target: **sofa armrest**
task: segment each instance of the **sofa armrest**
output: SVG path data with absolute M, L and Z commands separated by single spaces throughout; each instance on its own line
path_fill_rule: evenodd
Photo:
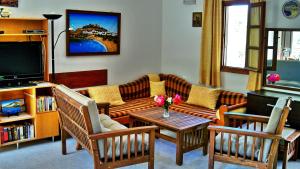
M 110 103 L 97 103 L 97 107 L 100 114 L 104 113 L 105 114 L 109 116 L 109 109 Z
M 220 119 L 218 123 L 220 125 L 224 126 L 225 124 L 225 119 L 224 114 L 225 112 L 229 112 L 240 108 L 246 107 L 247 102 L 242 102 L 244 103 L 241 103 L 229 106 L 225 105 L 221 105 L 219 108 L 219 115 Z

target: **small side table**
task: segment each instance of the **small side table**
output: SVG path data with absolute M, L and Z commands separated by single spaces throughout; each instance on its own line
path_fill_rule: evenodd
M 287 164 L 289 159 L 295 160 L 297 159 L 298 151 L 299 141 L 300 131 L 298 130 L 295 131 L 295 132 L 291 134 L 286 138 L 284 139 L 283 154 L 284 152 L 283 159 L 282 169 L 287 169 Z

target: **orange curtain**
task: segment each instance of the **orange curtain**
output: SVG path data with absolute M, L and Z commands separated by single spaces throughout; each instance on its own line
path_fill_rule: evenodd
M 204 5 L 203 29 L 202 32 L 202 40 L 200 66 L 200 83 L 204 84 L 208 86 L 219 87 L 221 86 L 221 75 L 220 71 L 221 65 L 221 55 L 222 47 L 221 49 L 222 31 L 222 0 L 205 0 Z

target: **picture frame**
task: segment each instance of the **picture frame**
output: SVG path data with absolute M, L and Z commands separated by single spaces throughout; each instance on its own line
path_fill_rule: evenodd
M 0 0 L 0 6 L 17 7 L 18 7 L 18 0 Z
M 88 11 L 76 10 L 66 10 L 66 56 L 74 56 L 97 55 L 116 55 L 120 54 L 120 48 L 121 26 L 121 13 L 107 12 Z
M 202 12 L 193 12 L 192 19 L 192 27 L 202 27 Z
M 298 1 L 296 0 L 289 0 L 285 2 L 282 7 L 282 12 L 285 17 L 289 19 L 291 19 L 295 18 L 299 15 L 300 11 L 300 5 Z

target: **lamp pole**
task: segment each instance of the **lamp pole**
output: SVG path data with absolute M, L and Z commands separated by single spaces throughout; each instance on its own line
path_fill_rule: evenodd
M 55 55 L 54 51 L 55 47 L 54 36 L 54 20 L 58 19 L 63 15 L 57 14 L 43 14 L 43 16 L 49 20 L 51 20 L 51 52 L 52 68 L 52 73 L 51 80 L 54 84 L 55 82 Z
M 51 23 L 51 50 L 52 58 L 51 56 L 52 60 L 52 79 L 51 77 L 52 82 L 56 83 L 55 82 L 55 62 L 54 47 L 54 21 L 52 18 Z

